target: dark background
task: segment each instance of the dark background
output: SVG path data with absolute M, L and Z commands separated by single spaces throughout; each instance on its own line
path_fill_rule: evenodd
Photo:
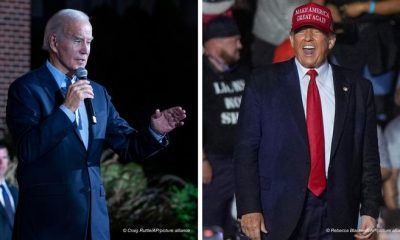
M 117 110 L 134 128 L 139 129 L 147 128 L 151 114 L 158 108 L 163 109 L 178 105 L 186 109 L 188 115 L 184 126 L 170 133 L 170 146 L 165 150 L 145 163 L 144 168 L 148 177 L 166 174 L 173 174 L 193 183 L 197 183 L 197 0 L 115 0 L 111 1 L 89 0 L 32 0 L 32 30 L 31 67 L 36 68 L 42 65 L 46 61 L 48 54 L 41 49 L 43 34 L 46 22 L 54 13 L 63 8 L 73 8 L 83 11 L 89 15 L 93 28 L 94 39 L 87 67 L 89 78 L 105 86 L 108 91 Z

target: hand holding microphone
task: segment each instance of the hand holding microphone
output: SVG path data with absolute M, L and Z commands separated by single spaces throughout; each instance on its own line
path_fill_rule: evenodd
M 84 99 L 84 101 L 88 117 L 89 123 L 90 124 L 92 125 L 97 123 L 97 119 L 96 118 L 95 113 L 92 102 L 92 98 L 94 98 L 93 90 L 91 86 L 89 85 L 92 93 L 91 97 L 87 98 Z M 82 67 L 80 67 L 75 70 L 75 76 L 79 79 L 78 83 L 79 82 L 83 80 L 89 83 L 91 83 L 87 81 L 87 77 L 88 73 L 86 69 Z
M 66 96 L 65 95 L 64 105 L 74 113 L 79 107 L 80 101 L 84 100 L 86 109 L 88 116 L 90 125 L 97 123 L 91 100 L 94 98 L 94 93 L 89 81 L 85 79 L 87 79 L 87 70 L 81 67 L 77 69 L 76 68 L 74 77 L 80 81 L 75 81 L 68 89 Z

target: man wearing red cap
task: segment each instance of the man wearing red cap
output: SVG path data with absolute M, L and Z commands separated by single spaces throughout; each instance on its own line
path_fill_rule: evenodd
M 245 89 L 240 109 L 236 148 L 234 153 L 237 208 L 243 233 L 251 239 L 281 240 L 286 239 L 371 239 L 374 235 L 381 197 L 381 181 L 376 131 L 376 123 L 372 87 L 370 83 L 357 74 L 329 63 L 327 59 L 328 53 L 334 46 L 336 38 L 333 32 L 331 12 L 325 7 L 312 3 L 297 7 L 293 13 L 290 39 L 296 58 L 255 71 Z M 357 230 L 358 215 L 361 215 L 361 223 Z

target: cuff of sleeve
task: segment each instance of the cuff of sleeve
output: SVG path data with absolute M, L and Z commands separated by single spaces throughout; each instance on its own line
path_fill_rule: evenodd
M 160 143 L 162 143 L 165 137 L 165 133 L 164 135 L 162 135 L 156 132 L 149 126 L 149 130 L 152 136 Z
M 74 122 L 75 120 L 75 113 L 70 110 L 63 104 L 60 107 L 60 108 L 67 116 L 71 122 Z

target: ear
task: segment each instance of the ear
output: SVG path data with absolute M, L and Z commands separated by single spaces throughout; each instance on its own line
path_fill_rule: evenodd
M 56 52 L 57 54 L 58 50 L 57 51 L 58 44 L 57 39 L 55 35 L 50 35 L 48 40 L 49 42 L 50 49 L 54 52 Z
M 289 37 L 291 45 L 291 46 L 294 50 L 294 40 L 293 37 L 294 39 L 294 34 L 292 33 L 290 33 Z
M 328 38 L 328 47 L 330 51 L 334 46 L 336 41 L 336 35 L 334 34 L 330 34 Z

